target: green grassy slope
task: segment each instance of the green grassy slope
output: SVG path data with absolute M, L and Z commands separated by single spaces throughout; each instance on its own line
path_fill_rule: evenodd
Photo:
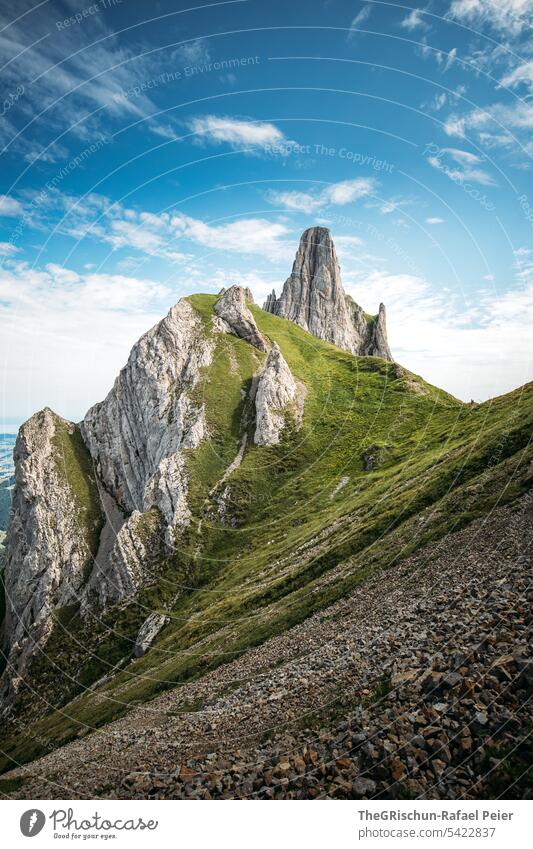
M 210 492 L 237 453 L 243 430 L 254 431 L 245 395 L 264 356 L 236 337 L 217 333 L 215 357 L 196 392 L 205 401 L 210 440 L 188 454 L 193 522 L 177 542 L 175 555 L 159 565 L 153 581 L 133 604 L 116 608 L 82 623 L 75 610 L 58 612 L 56 628 L 44 655 L 35 661 L 32 670 L 37 692 L 22 695 L 19 714 L 36 720 L 21 734 L 9 729 L 0 747 L 7 753 L 0 765 L 8 769 L 14 759 L 27 762 L 44 751 L 43 745 L 56 746 L 126 712 L 129 706 L 195 677 L 298 622 L 348 592 L 376 570 L 391 568 L 399 558 L 488 512 L 495 504 L 516 499 L 525 489 L 524 475 L 532 457 L 533 385 L 481 405 L 465 405 L 394 364 L 375 358 L 357 358 L 311 336 L 296 325 L 253 307 L 259 329 L 279 346 L 294 375 L 307 389 L 302 427 L 297 432 L 289 421 L 280 445 L 257 449 L 250 441 L 242 464 L 227 480 L 226 524 L 222 524 Z M 172 617 L 147 656 L 129 663 L 137 628 L 152 609 L 167 612 Z M 209 333 L 214 296 L 200 295 L 189 298 Z M 126 667 L 93 691 L 84 690 L 121 661 Z

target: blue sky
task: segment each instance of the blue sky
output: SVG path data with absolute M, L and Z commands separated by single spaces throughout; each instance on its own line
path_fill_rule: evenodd
M 259 303 L 273 286 L 279 291 L 288 274 L 302 229 L 317 223 L 330 226 L 338 249 L 345 287 L 370 313 L 386 302 L 392 351 L 400 363 L 463 398 L 486 399 L 530 380 L 533 302 L 533 195 L 531 130 L 533 126 L 533 0 L 435 0 L 417 7 L 388 2 L 248 0 L 206 4 L 104 0 L 31 3 L 9 0 L 1 5 L 0 62 L 2 66 L 0 226 L 1 417 L 15 422 L 46 405 L 75 420 L 108 391 L 133 342 L 181 296 L 194 291 L 214 292 L 233 282 L 251 286 Z

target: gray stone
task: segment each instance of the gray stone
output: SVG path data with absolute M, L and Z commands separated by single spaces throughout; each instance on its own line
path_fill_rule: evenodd
M 292 415 L 295 422 L 300 423 L 303 410 L 303 392 L 294 379 L 278 345 L 274 343 L 268 357 L 265 365 L 259 376 L 255 398 L 256 418 L 256 427 L 254 437 L 255 444 L 265 446 L 279 443 L 282 431 L 285 426 L 287 415 Z
M 169 623 L 170 619 L 168 616 L 154 612 L 149 615 L 142 625 L 138 633 L 134 647 L 134 654 L 137 658 L 143 656 L 148 650 L 156 637 L 165 626 Z

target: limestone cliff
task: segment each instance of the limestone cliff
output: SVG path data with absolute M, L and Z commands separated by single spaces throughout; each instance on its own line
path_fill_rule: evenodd
M 334 244 L 328 229 L 323 227 L 311 227 L 303 233 L 290 276 L 284 284 L 281 296 L 277 299 L 274 290 L 268 297 L 263 308 L 269 312 L 292 321 L 319 338 L 326 340 L 356 355 L 378 356 L 390 361 L 393 359 L 387 341 L 385 317 L 385 307 L 381 305 L 377 316 L 369 316 L 344 292 Z

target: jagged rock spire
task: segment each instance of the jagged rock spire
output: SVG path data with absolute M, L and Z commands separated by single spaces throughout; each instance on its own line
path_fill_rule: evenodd
M 385 307 L 381 305 L 377 316 L 368 317 L 361 308 L 344 291 L 334 244 L 329 229 L 322 227 L 311 227 L 303 233 L 290 276 L 285 282 L 281 296 L 278 300 L 274 291 L 268 297 L 263 309 L 296 323 L 311 333 L 357 355 L 379 356 L 391 361 L 392 357 L 387 341 L 385 317 Z
M 253 302 L 253 295 L 249 289 L 235 285 L 224 291 L 214 306 L 214 312 L 218 319 L 217 328 L 243 339 L 265 353 L 268 349 L 268 345 L 265 339 L 258 329 L 252 314 L 248 307 L 246 302 Z

